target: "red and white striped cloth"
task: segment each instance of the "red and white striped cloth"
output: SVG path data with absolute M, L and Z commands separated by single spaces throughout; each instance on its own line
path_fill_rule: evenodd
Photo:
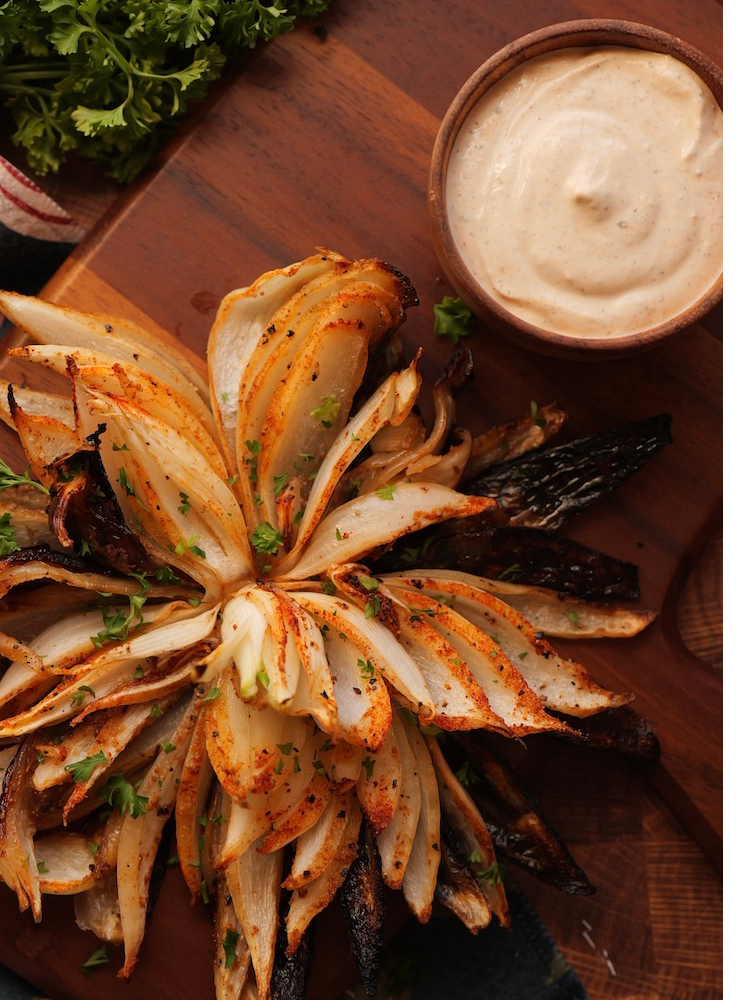
M 0 155 L 0 224 L 21 236 L 48 242 L 76 244 L 83 238 L 86 230 L 49 197 L 31 180 Z

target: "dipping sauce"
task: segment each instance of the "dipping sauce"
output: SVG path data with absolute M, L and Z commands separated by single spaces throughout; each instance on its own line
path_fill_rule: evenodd
M 637 49 L 613 47 L 567 49 L 533 58 L 498 81 L 480 98 L 463 123 L 451 151 L 446 180 L 447 215 L 451 232 L 464 262 L 488 294 L 511 313 L 535 325 L 557 333 L 595 337 L 618 336 L 648 330 L 679 315 L 712 286 L 722 273 L 722 112 L 708 87 L 688 66 L 672 56 Z

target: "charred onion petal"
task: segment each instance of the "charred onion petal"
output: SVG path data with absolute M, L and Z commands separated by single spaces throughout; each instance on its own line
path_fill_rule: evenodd
M 526 414 L 513 423 L 496 426 L 474 438 L 470 460 L 465 470 L 464 477 L 467 482 L 478 476 L 487 469 L 501 462 L 506 462 L 542 445 L 558 432 L 567 418 L 567 413 L 555 404 L 548 404 Z
M 16 893 L 20 910 L 25 911 L 30 905 L 36 923 L 42 920 L 40 878 L 34 854 L 34 834 L 33 795 L 29 777 L 36 761 L 37 749 L 33 739 L 26 738 L 5 768 L 0 795 L 0 879 Z
M 644 760 L 653 761 L 659 759 L 660 747 L 658 736 L 650 723 L 627 705 L 616 710 L 609 710 L 582 720 L 576 719 L 574 723 L 575 730 L 565 736 L 567 740 L 598 749 L 608 749 Z
M 542 529 L 507 526 L 501 511 L 491 510 L 475 517 L 448 521 L 398 541 L 371 566 L 378 573 L 405 570 L 419 566 L 452 569 L 484 577 L 544 588 L 592 599 L 637 599 L 640 593 L 638 567 Z
M 645 464 L 648 459 L 671 441 L 671 416 L 663 414 L 512 460 L 463 485 L 468 493 L 496 498 L 508 524 L 545 528 L 557 528 L 570 516 L 583 510 L 591 503 L 608 495 Z
M 441 859 L 435 893 L 435 898 L 458 917 L 471 933 L 475 934 L 491 922 L 492 912 L 476 878 L 467 860 L 462 857 L 450 827 L 441 824 Z
M 379 852 L 373 830 L 368 822 L 364 821 L 361 826 L 358 853 L 339 892 L 339 897 L 343 910 L 349 934 L 349 939 L 366 993 L 375 997 L 384 946 L 385 899 Z
M 455 736 L 455 746 L 446 747 L 446 754 L 450 751 L 452 763 L 468 761 L 477 780 L 472 786 L 472 795 L 485 821 L 497 853 L 522 868 L 542 881 L 568 893 L 584 895 L 592 894 L 595 890 L 560 838 L 544 818 L 509 766 L 501 760 L 497 746 L 475 735 L 462 734 Z
M 94 562 L 123 573 L 148 572 L 154 568 L 153 561 L 136 533 L 127 526 L 97 451 L 81 453 L 58 468 L 58 481 L 52 492 L 49 510 L 50 524 L 60 542 L 64 545 L 86 542 Z
M 115 571 L 99 568 L 94 573 L 89 562 L 80 557 L 68 552 L 62 552 L 51 549 L 47 544 L 40 544 L 17 550 L 4 557 L 0 563 L 0 587 L 4 587 L 5 570 L 18 566 L 38 563 L 53 569 L 58 569 L 71 574 L 82 574 L 85 582 L 87 574 L 92 577 L 104 575 L 114 577 L 118 575 Z M 45 578 L 45 573 L 40 573 L 40 579 Z M 30 577 L 22 582 L 28 582 Z
M 282 918 L 278 933 L 274 966 L 271 987 L 270 1000 L 305 1000 L 312 957 L 312 926 L 308 928 L 301 937 L 296 950 L 291 955 L 287 953 L 288 942 L 286 934 L 285 913 Z

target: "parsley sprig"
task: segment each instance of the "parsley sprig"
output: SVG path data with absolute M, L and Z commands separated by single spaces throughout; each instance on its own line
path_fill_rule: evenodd
M 129 608 L 105 606 L 101 607 L 104 628 L 89 639 L 96 648 L 102 648 L 105 642 L 121 640 L 127 638 L 131 630 L 143 624 L 142 608 L 151 586 L 144 574 L 135 572 L 130 575 L 140 582 L 140 587 L 137 593 L 129 596 Z
M 290 30 L 299 14 L 310 16 L 321 13 L 331 0 L 123 0 L 9 0 L 0 3 L 0 96 L 6 101 L 17 126 L 13 141 L 24 148 L 31 167 L 40 174 L 57 171 L 69 152 L 76 152 L 104 164 L 112 176 L 124 183 L 136 175 L 185 113 L 205 95 L 209 83 L 220 76 L 228 58 Z
M 39 482 L 31 478 L 29 474 L 30 468 L 27 469 L 25 474 L 19 474 L 14 472 L 4 460 L 0 459 L 0 491 L 3 490 L 20 486 L 27 486 L 32 487 L 49 496 L 49 489 Z
M 104 800 L 111 806 L 124 814 L 128 814 L 134 818 L 145 815 L 148 805 L 148 797 L 137 794 L 136 787 L 125 778 L 122 772 L 118 772 L 109 778 L 99 791 L 99 797 Z

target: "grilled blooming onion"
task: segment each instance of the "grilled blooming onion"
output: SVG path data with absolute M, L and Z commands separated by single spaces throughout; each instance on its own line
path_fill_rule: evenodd
M 435 422 L 429 435 L 414 408 L 421 384 L 416 362 L 388 375 L 368 397 L 363 390 L 415 296 L 409 281 L 386 264 L 321 252 L 225 297 L 209 337 L 209 384 L 180 352 L 126 322 L 83 314 L 11 293 L 2 293 L 0 307 L 33 343 L 10 353 L 67 379 L 68 395 L 8 385 L 4 420 L 17 431 L 34 478 L 2 472 L 5 557 L 0 564 L 1 627 L 0 728 L 0 877 L 39 921 L 44 893 L 74 893 L 78 924 L 124 948 L 123 978 L 131 975 L 144 934 L 149 886 L 162 833 L 174 814 L 179 863 L 194 901 L 214 904 L 217 997 L 269 997 L 278 967 L 304 952 L 307 928 L 359 866 L 402 893 L 417 919 L 427 921 L 446 858 L 465 878 L 458 913 L 471 930 L 509 915 L 491 839 L 477 807 L 447 761 L 437 736 L 444 731 L 484 730 L 512 738 L 572 731 L 570 722 L 629 701 L 599 687 L 580 665 L 558 656 L 542 634 L 567 634 L 571 619 L 554 594 L 440 569 L 374 576 L 363 562 L 409 532 L 439 521 L 478 514 L 496 502 L 454 490 L 472 453 L 471 436 L 455 430 L 452 393 L 435 391 Z M 649 619 L 620 612 L 594 614 L 581 604 L 578 634 L 633 634 Z

